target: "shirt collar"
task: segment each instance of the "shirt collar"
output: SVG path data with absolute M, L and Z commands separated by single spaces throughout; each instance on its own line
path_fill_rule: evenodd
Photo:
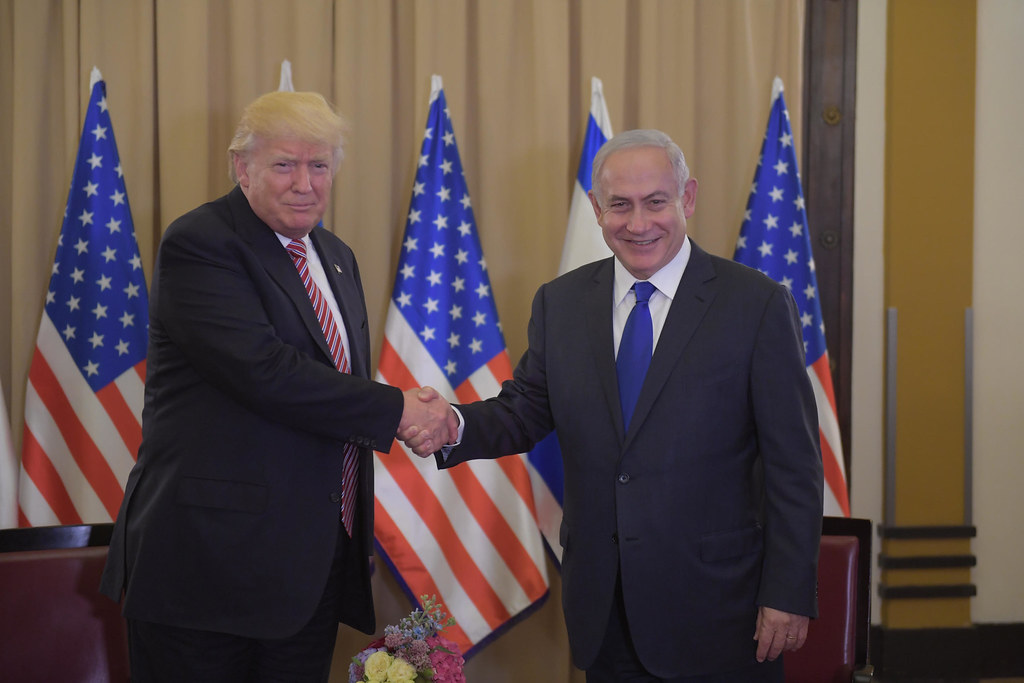
M 689 238 L 686 236 L 677 254 L 664 266 L 648 279 L 659 291 L 671 300 L 674 296 L 686 267 L 692 250 Z M 637 280 L 616 257 L 614 261 L 614 272 L 613 301 L 615 306 L 620 305 Z
M 274 233 L 279 240 L 282 245 L 287 248 L 293 239 L 275 231 Z M 311 240 L 308 232 L 301 240 L 307 248 L 307 253 L 311 245 Z

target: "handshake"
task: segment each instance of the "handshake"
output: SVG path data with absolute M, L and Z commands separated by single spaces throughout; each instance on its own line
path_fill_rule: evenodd
M 404 409 L 396 436 L 401 441 L 417 455 L 425 458 L 443 446 L 457 441 L 458 435 L 459 420 L 453 408 L 436 390 L 430 387 L 417 388 L 404 391 Z

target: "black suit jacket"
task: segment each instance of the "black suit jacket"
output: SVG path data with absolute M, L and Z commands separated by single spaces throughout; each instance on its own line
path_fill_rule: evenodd
M 807 375 L 795 305 L 788 290 L 752 269 L 708 254 L 695 245 L 663 327 L 629 430 L 623 430 L 615 368 L 612 321 L 613 258 L 583 266 L 541 287 L 534 299 L 527 352 L 497 398 L 460 407 L 466 420 L 463 441 L 438 465 L 451 466 L 469 459 L 523 451 L 556 428 L 564 462 L 563 604 L 574 661 L 584 670 L 594 661 L 603 638 L 618 573 L 637 654 L 653 675 L 675 677 L 727 671 L 754 664 L 756 610 L 760 604 L 803 615 L 816 615 L 816 568 L 822 510 L 822 472 L 815 404 Z
M 292 634 L 308 621 L 323 591 L 334 554 L 338 530 L 344 442 L 360 445 L 359 493 L 355 535 L 363 560 L 349 570 L 357 585 L 349 586 L 341 620 L 368 633 L 375 628 L 367 562 L 371 553 L 373 494 L 371 449 L 388 451 L 403 411 L 401 391 L 368 380 L 370 352 L 366 309 L 354 253 L 323 227 L 311 234 L 345 321 L 353 374 L 340 374 L 332 364 L 324 336 L 295 267 L 273 231 L 254 214 L 239 187 L 232 192 L 189 213 L 170 225 L 161 243 L 151 286 L 150 328 L 142 443 L 116 524 L 101 590 L 117 600 L 124 589 L 125 616 L 175 626 L 274 639 Z

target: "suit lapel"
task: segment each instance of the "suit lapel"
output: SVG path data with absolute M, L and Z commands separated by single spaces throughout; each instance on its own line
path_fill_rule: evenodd
M 358 314 L 363 309 L 361 296 L 357 286 L 354 271 L 348 272 L 342 264 L 347 264 L 343 257 L 330 248 L 330 240 L 320 240 L 319 231 L 324 228 L 315 228 L 310 234 L 311 240 L 318 253 L 321 263 L 343 319 L 348 338 L 351 372 L 358 376 L 368 377 L 368 350 L 362 343 L 367 323 L 366 319 Z
M 616 428 L 617 436 L 622 440 L 624 431 L 620 405 L 614 354 L 612 315 L 612 292 L 614 276 L 614 258 L 608 258 L 596 271 L 589 290 L 583 293 L 581 304 L 585 308 L 586 320 L 586 335 L 585 343 L 595 364 L 595 372 L 601 384 L 611 419 Z
M 240 188 L 236 186 L 229 194 L 229 201 L 240 237 L 247 242 L 269 275 L 282 289 L 293 303 L 310 335 L 321 349 L 327 359 L 332 357 L 320 324 L 310 303 L 309 297 L 298 275 L 293 261 L 274 233 L 252 210 Z
M 716 289 L 714 284 L 715 272 L 709 255 L 701 249 L 691 240 L 692 251 L 664 324 L 643 385 L 640 393 L 624 446 L 628 446 L 637 433 L 681 358 L 685 349 L 715 297 Z

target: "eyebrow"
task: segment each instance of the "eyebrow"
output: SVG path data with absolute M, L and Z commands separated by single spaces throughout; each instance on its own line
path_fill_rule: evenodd
M 664 197 L 665 198 L 671 198 L 671 193 L 663 190 L 657 190 L 642 197 L 640 201 L 646 201 L 651 199 Z M 614 194 L 610 194 L 607 198 L 608 203 L 609 202 L 620 200 L 627 201 L 633 201 L 628 197 Z

